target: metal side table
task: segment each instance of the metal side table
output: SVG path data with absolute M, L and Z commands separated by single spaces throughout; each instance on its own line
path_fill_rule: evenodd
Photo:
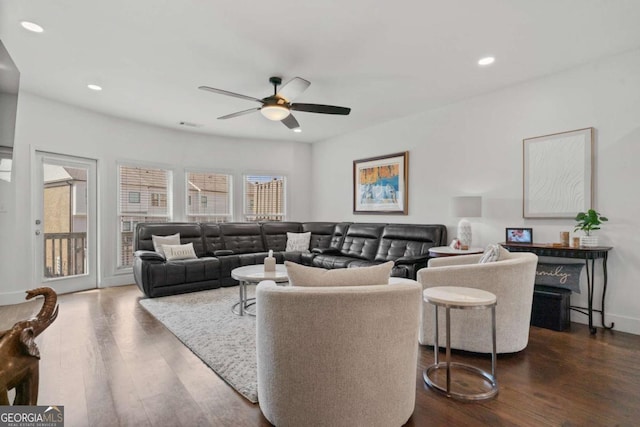
M 434 363 L 426 368 L 423 373 L 423 379 L 428 386 L 450 397 L 464 401 L 474 401 L 488 399 L 498 394 L 498 387 L 496 379 L 496 320 L 495 309 L 498 298 L 492 293 L 482 290 L 464 287 L 444 287 L 426 288 L 423 293 L 424 300 L 435 306 Z M 450 315 L 450 309 L 486 309 L 491 308 L 492 330 L 492 351 L 491 374 L 477 367 L 462 363 L 451 362 Z M 490 388 L 487 392 L 473 393 L 454 392 L 451 388 L 451 368 L 459 368 L 477 375 L 489 384 Z M 439 336 L 438 307 L 444 307 L 446 312 L 446 357 L 445 362 L 439 362 Z M 430 376 L 438 369 L 446 369 L 446 386 L 438 385 Z

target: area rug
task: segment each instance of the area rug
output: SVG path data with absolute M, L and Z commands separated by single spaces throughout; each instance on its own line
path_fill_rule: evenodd
M 232 287 L 165 297 L 141 299 L 140 304 L 163 324 L 220 377 L 247 399 L 255 404 L 258 400 L 257 387 L 256 337 L 255 316 L 239 316 L 232 313 L 231 308 L 239 299 L 238 286 Z M 256 286 L 247 286 L 247 294 L 252 297 Z

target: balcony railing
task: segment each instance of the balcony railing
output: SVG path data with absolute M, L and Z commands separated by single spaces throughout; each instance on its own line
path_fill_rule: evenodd
M 77 232 L 73 233 L 44 233 L 44 273 L 47 278 L 81 275 L 86 273 L 86 232 Z

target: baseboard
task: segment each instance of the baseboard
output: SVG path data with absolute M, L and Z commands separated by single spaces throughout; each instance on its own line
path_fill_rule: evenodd
M 120 274 L 108 277 L 103 278 L 100 282 L 99 288 L 102 288 L 135 284 L 135 281 L 132 273 L 125 274 Z
M 613 321 L 614 325 L 613 331 L 617 331 L 640 335 L 640 319 L 606 313 L 605 318 L 605 323 L 610 326 Z M 588 324 L 588 318 L 587 316 L 572 310 L 571 313 L 571 321 L 574 322 L 584 324 Z M 601 327 L 601 317 L 600 313 L 594 312 L 593 315 L 594 326 Z
M 21 290 L 17 291 L 0 293 L 0 306 L 17 304 L 25 302 L 26 290 Z

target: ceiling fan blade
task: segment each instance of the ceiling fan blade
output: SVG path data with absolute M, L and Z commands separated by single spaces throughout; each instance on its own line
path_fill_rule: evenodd
M 299 123 L 298 122 L 292 114 L 289 114 L 286 118 L 282 119 L 281 122 L 290 129 L 295 129 L 300 127 Z
M 245 110 L 230 114 L 223 116 L 217 118 L 219 119 L 228 119 L 244 115 L 255 112 L 260 110 L 260 106 L 256 108 L 252 108 L 252 109 Z
M 201 86 L 197 88 L 199 89 L 215 93 L 234 97 L 247 100 L 254 101 L 259 103 L 263 103 L 263 101 L 259 99 L 252 97 L 223 90 L 210 87 L 206 86 Z
M 295 103 L 290 105 L 290 109 L 298 111 L 307 112 L 327 114 L 344 115 L 349 115 L 351 108 L 335 106 L 328 105 L 314 104 Z
M 296 77 L 291 80 L 282 86 L 280 88 L 277 93 L 277 96 L 279 96 L 290 102 L 296 97 L 300 95 L 303 92 L 312 84 L 308 81 L 299 77 Z

